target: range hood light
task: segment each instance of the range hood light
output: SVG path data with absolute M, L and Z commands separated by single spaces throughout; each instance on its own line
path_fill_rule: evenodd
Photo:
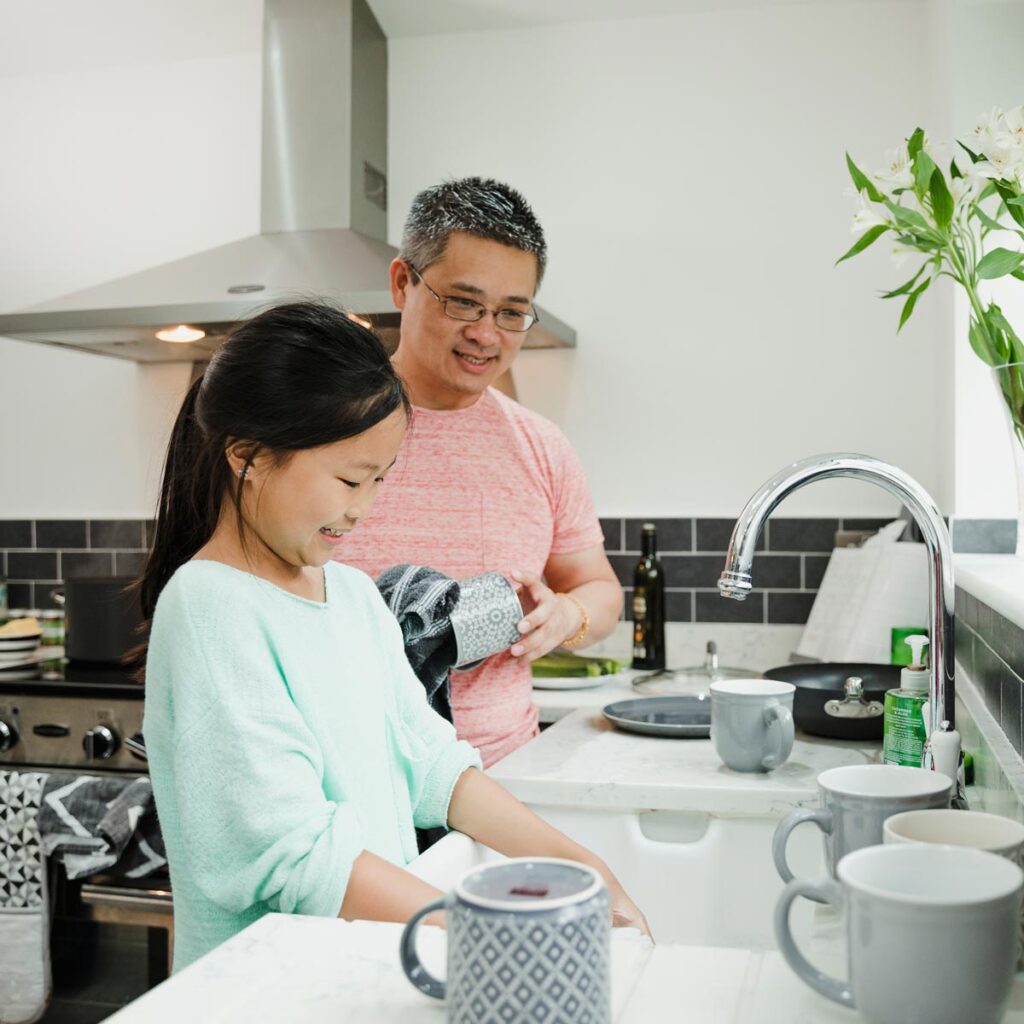
M 162 341 L 178 343 L 189 343 L 201 340 L 206 336 L 206 332 L 200 329 L 184 325 L 179 325 L 173 328 L 166 328 L 156 332 L 156 337 Z

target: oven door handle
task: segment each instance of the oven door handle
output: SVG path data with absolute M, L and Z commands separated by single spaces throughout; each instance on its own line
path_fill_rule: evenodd
M 33 726 L 32 731 L 34 735 L 52 738 L 60 738 L 69 736 L 71 731 L 68 726 L 54 723 L 44 723 Z

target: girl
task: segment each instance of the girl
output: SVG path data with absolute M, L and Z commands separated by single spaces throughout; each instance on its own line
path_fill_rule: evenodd
M 143 611 L 152 619 L 146 666 L 145 735 L 152 783 L 167 851 L 174 895 L 176 971 L 269 911 L 401 922 L 438 893 L 403 869 L 417 853 L 413 828 L 448 825 L 507 855 L 549 855 L 581 860 L 601 870 L 612 894 L 616 922 L 646 928 L 645 920 L 602 861 L 546 824 L 480 771 L 479 757 L 426 702 L 424 691 L 406 661 L 399 627 L 367 575 L 331 560 L 342 536 L 368 514 L 378 488 L 394 462 L 410 413 L 403 386 L 376 337 L 330 306 L 301 302 L 271 309 L 235 330 L 183 401 L 167 452 L 154 544 L 142 582 Z

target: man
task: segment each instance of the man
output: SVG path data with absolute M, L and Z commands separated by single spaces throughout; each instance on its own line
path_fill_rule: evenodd
M 425 564 L 459 580 L 487 571 L 501 571 L 519 585 L 526 615 L 520 625 L 521 640 L 473 671 L 452 673 L 451 694 L 457 734 L 479 748 L 487 767 L 538 734 L 538 714 L 532 699 L 530 661 L 561 645 L 578 649 L 609 634 L 621 612 L 622 590 L 603 550 L 602 535 L 581 466 L 559 428 L 490 387 L 513 363 L 536 316 L 532 303 L 545 268 L 546 250 L 542 229 L 522 195 L 498 181 L 469 178 L 429 188 L 415 198 L 389 278 L 394 302 L 402 312 L 400 342 L 393 361 L 409 390 L 415 411 L 396 463 L 378 497 L 372 519 L 344 540 L 337 557 L 374 575 L 397 563 Z

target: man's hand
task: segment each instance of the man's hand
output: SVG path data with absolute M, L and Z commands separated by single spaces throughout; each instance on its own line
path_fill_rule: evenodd
M 580 611 L 573 602 L 564 596 L 554 593 L 537 574 L 514 571 L 509 576 L 521 586 L 518 591 L 521 603 L 527 613 L 517 626 L 522 638 L 510 648 L 510 652 L 513 656 L 531 661 L 544 655 L 575 634 L 581 625 Z

